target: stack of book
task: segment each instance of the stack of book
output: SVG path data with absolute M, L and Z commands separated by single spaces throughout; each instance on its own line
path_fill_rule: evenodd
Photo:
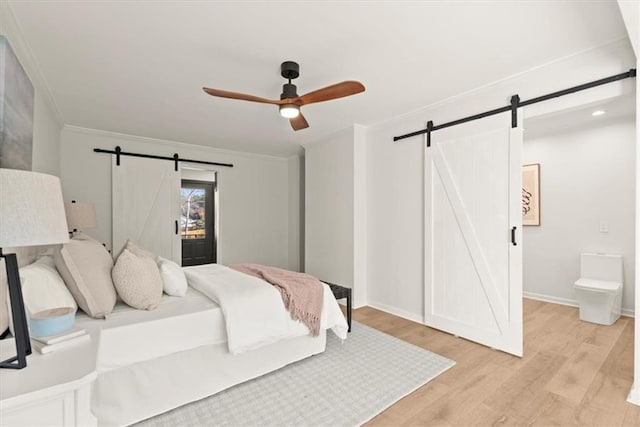
M 79 328 L 75 328 L 71 330 L 60 334 L 43 337 L 31 337 L 32 347 L 43 354 L 66 348 L 71 347 L 90 340 L 90 336 L 85 329 Z

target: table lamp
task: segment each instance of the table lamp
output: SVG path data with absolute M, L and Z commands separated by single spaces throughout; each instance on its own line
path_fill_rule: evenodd
M 29 171 L 0 168 L 0 259 L 4 258 L 5 262 L 16 349 L 16 356 L 0 362 L 0 368 L 23 369 L 26 365 L 26 356 L 32 353 L 18 269 L 16 253 L 3 254 L 3 248 L 45 245 L 64 243 L 69 241 L 60 181 L 58 177 Z
M 70 203 L 65 203 L 66 220 L 71 236 L 75 236 L 79 229 L 90 228 L 95 228 L 97 224 L 96 221 L 96 213 L 94 205 L 90 203 L 77 202 L 74 200 Z

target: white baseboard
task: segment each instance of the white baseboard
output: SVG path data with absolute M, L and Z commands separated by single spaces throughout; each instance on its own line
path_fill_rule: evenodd
M 579 306 L 578 302 L 574 300 L 535 293 L 525 291 L 522 295 L 526 298 L 547 302 L 569 306 L 575 307 Z M 635 317 L 635 313 L 634 310 L 626 308 L 622 308 L 622 315 L 629 317 Z
M 627 398 L 627 401 L 635 405 L 636 405 L 640 406 L 640 391 L 636 386 L 636 382 L 634 382 L 630 391 Z
M 578 307 L 577 301 L 569 299 L 540 294 L 525 291 L 522 295 L 526 298 L 547 302 L 574 307 Z
M 371 307 L 402 318 L 422 324 L 424 324 L 424 317 L 386 304 L 368 300 L 367 305 Z M 569 299 L 540 294 L 529 292 L 523 292 L 523 296 L 526 298 L 574 307 L 578 307 L 577 301 Z M 635 313 L 633 309 L 622 308 L 622 315 L 630 317 L 635 317 Z M 640 389 L 638 392 L 639 397 L 638 402 L 640 402 Z
M 417 315 L 414 313 L 399 309 L 395 307 L 369 300 L 367 303 L 368 306 L 385 312 L 402 318 L 422 324 L 424 324 L 424 319 L 422 315 Z

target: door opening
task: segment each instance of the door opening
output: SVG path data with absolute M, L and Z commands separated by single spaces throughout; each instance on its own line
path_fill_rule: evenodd
M 215 202 L 216 182 L 182 179 L 180 191 L 181 207 L 180 232 L 182 244 L 182 266 L 190 266 L 217 262 L 215 215 Z
M 581 277 L 580 262 L 582 253 L 605 253 L 623 256 L 624 276 L 622 288 L 622 315 L 633 315 L 634 306 L 635 214 L 635 177 L 636 173 L 635 154 L 635 95 L 631 93 L 583 105 L 575 108 L 556 111 L 528 119 L 523 146 L 523 164 L 539 164 L 537 199 L 540 213 L 536 223 L 524 227 L 523 278 L 524 297 L 577 307 L 580 303 L 574 284 Z M 621 310 L 616 304 L 615 311 Z

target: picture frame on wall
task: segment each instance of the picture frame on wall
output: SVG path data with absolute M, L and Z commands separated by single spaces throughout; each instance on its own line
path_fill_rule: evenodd
M 29 78 L 4 35 L 0 35 L 0 167 L 13 169 L 32 170 L 33 123 L 34 105 L 34 88 Z
M 536 163 L 537 164 L 526 164 L 522 166 L 522 221 L 523 225 L 534 226 L 540 226 L 540 181 L 539 177 L 540 171 L 540 165 Z

